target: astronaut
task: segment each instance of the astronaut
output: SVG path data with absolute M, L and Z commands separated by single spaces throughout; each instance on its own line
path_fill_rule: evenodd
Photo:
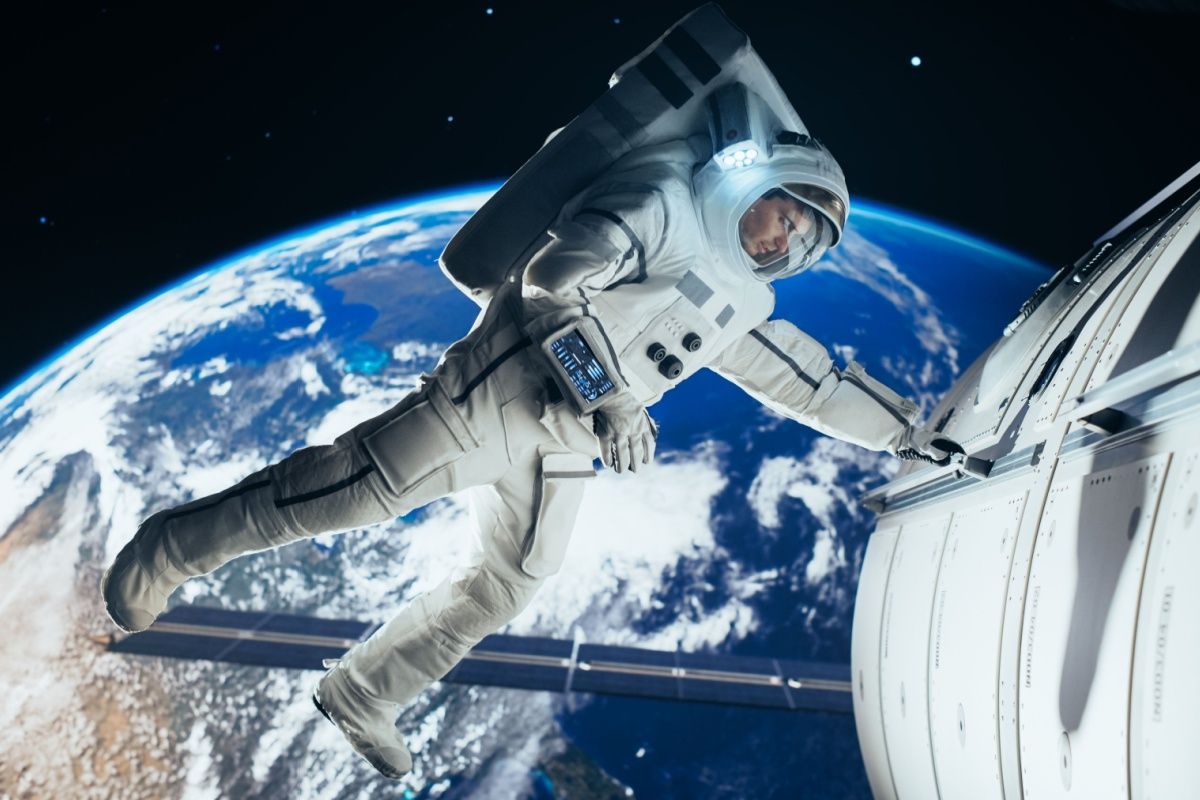
M 945 462 L 958 446 L 914 424 L 917 407 L 872 378 L 855 362 L 839 370 L 821 344 L 786 320 L 773 318 L 773 281 L 800 274 L 840 241 L 850 204 L 842 171 L 827 149 L 806 134 L 787 129 L 746 86 L 730 84 L 714 92 L 716 100 L 752 106 L 765 128 L 755 135 L 767 147 L 725 153 L 711 135 L 695 134 L 630 150 L 560 209 L 545 243 L 486 303 L 466 336 L 449 348 L 421 385 L 391 409 L 350 429 L 328 445 L 303 448 L 220 493 L 156 513 L 145 520 L 105 573 L 101 587 L 109 615 L 123 631 L 143 631 L 163 611 L 172 592 L 188 578 L 208 573 L 235 557 L 314 536 L 386 521 L 453 492 L 467 491 L 477 532 L 471 559 L 328 667 L 313 693 L 318 708 L 380 773 L 398 779 L 413 763 L 395 725 L 397 710 L 451 670 L 475 644 L 517 616 L 560 565 L 595 458 L 616 472 L 636 472 L 653 461 L 658 431 L 646 409 L 702 367 L 713 369 L 777 412 L 837 438 L 904 457 Z

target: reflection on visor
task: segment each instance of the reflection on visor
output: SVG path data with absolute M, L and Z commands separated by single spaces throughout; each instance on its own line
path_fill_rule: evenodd
M 818 186 L 796 183 L 783 183 L 782 187 L 784 191 L 816 208 L 821 209 L 829 219 L 835 220 L 843 227 L 846 222 L 846 208 L 842 200 L 832 193 Z

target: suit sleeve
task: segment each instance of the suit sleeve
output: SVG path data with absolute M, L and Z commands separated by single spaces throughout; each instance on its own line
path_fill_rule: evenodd
M 569 218 L 560 220 L 548 230 L 551 239 L 530 260 L 524 271 L 521 289 L 522 314 L 527 332 L 536 340 L 540 340 L 580 316 L 595 316 L 588 299 L 608 287 L 643 280 L 646 275 L 646 262 L 660 247 L 666 227 L 666 210 L 661 191 L 645 184 L 609 184 L 595 187 L 587 192 L 578 210 Z M 620 374 L 614 347 L 608 342 L 612 367 Z M 608 340 L 601 325 L 601 334 Z
M 893 453 L 917 414 L 917 407 L 868 375 L 859 363 L 851 361 L 843 371 L 836 367 L 824 346 L 786 320 L 769 320 L 756 327 L 727 347 L 710 366 L 717 373 L 736 384 L 760 402 L 780 414 L 831 436 L 873 450 L 884 450 Z
M 524 283 L 557 294 L 567 294 L 581 288 L 588 294 L 622 283 L 645 279 L 647 258 L 657 250 L 665 231 L 666 209 L 662 191 L 648 184 L 615 183 L 594 187 L 582 199 L 577 211 L 568 219 L 561 219 L 547 231 L 553 239 L 532 257 L 524 273 Z

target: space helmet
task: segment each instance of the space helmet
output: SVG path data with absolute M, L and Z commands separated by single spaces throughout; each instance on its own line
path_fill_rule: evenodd
M 828 150 L 805 132 L 786 130 L 766 102 L 743 84 L 731 83 L 714 90 L 705 102 L 713 155 L 693 171 L 693 187 L 708 240 L 720 259 L 732 266 L 744 268 L 756 279 L 765 282 L 801 273 L 840 241 L 849 210 L 848 192 L 843 172 Z M 761 197 L 782 192 L 792 197 L 803 206 L 798 218 L 788 220 L 788 247 L 751 255 L 742 244 L 740 225 L 743 217 Z

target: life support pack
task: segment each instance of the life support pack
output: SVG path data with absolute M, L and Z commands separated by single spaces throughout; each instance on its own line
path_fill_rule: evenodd
M 484 307 L 504 280 L 520 273 L 529 258 L 550 240 L 546 232 L 566 202 L 590 185 L 622 156 L 636 148 L 677 140 L 710 130 L 704 101 L 715 89 L 740 82 L 764 101 L 786 129 L 807 137 L 807 129 L 744 32 L 732 23 L 720 7 L 710 2 L 682 18 L 646 49 L 615 71 L 605 92 L 567 125 L 551 134 L 545 143 L 453 236 L 438 259 L 442 270 L 460 290 Z

